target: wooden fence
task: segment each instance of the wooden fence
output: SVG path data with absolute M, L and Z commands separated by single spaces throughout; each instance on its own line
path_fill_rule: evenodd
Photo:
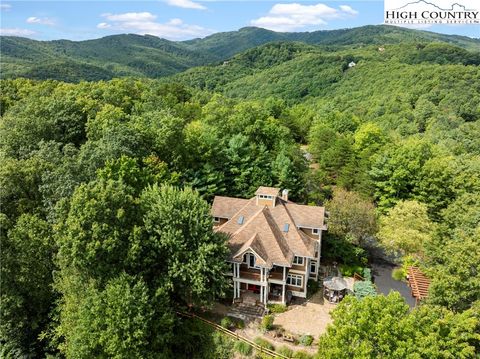
M 267 348 L 263 347 L 248 339 L 232 331 L 206 319 L 191 313 L 177 312 L 178 315 L 185 317 L 198 319 L 207 324 L 226 335 L 236 340 L 245 342 L 251 346 L 259 352 L 269 355 L 274 358 L 286 359 L 290 359 L 289 357 L 285 356 Z

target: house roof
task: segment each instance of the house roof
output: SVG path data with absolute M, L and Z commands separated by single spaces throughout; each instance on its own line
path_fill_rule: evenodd
M 257 195 L 263 194 L 264 195 L 278 196 L 280 191 L 280 189 L 279 188 L 269 187 L 261 187 L 263 186 L 259 187 L 255 193 Z
M 316 240 L 309 237 L 297 227 L 324 228 L 324 207 L 303 208 L 311 206 L 303 206 L 278 198 L 274 207 L 258 205 L 255 197 L 248 199 L 241 199 L 226 197 L 215 197 L 212 209 L 213 216 L 230 219 L 225 223 L 215 229 L 229 235 L 230 260 L 237 262 L 242 261 L 244 252 L 251 251 L 257 254 L 257 265 L 267 267 L 278 265 L 291 267 L 294 255 L 315 258 L 315 244 Z M 259 189 L 257 193 L 266 194 Z
M 247 199 L 236 198 L 220 196 L 215 196 L 214 201 L 212 207 L 212 215 L 215 217 L 226 218 L 230 218 L 250 201 Z

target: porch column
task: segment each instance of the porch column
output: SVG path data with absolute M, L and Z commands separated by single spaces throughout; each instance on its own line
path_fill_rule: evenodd
M 233 295 L 233 299 L 236 299 L 237 298 L 236 291 L 236 283 L 237 282 L 233 281 L 233 285 L 234 289 L 233 287 L 234 292 Z
M 265 286 L 261 285 L 260 290 L 260 302 L 264 303 L 263 302 L 264 287 Z
M 305 298 L 306 296 L 307 286 L 308 278 L 309 280 L 310 263 L 310 259 L 306 259 L 306 266 L 305 275 L 304 284 L 304 288 Z
M 285 304 L 285 284 L 282 284 L 282 304 Z
M 237 273 L 237 278 L 240 278 L 240 263 L 236 263 L 237 271 L 236 275 Z

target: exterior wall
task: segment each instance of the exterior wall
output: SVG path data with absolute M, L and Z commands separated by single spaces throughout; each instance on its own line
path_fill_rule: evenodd
M 299 271 L 303 273 L 305 271 L 306 267 L 307 260 L 308 259 L 304 258 L 304 265 L 293 265 L 293 263 L 291 269 L 293 274 L 294 271 Z
M 267 206 L 272 207 L 274 206 L 275 196 L 273 200 L 267 199 L 261 199 L 257 197 L 257 204 L 260 206 Z

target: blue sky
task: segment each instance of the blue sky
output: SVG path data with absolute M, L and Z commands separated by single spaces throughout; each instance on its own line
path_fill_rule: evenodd
M 246 26 L 257 26 L 279 31 L 309 31 L 353 27 L 371 24 L 379 24 L 383 22 L 383 0 L 361 1 L 357 0 L 335 1 L 219 1 L 169 0 L 147 1 L 18 1 L 1 0 L 0 4 L 1 24 L 1 34 L 23 36 L 41 40 L 63 39 L 80 40 L 97 38 L 112 34 L 127 33 L 151 34 L 172 40 L 182 40 L 205 36 L 217 32 L 237 30 Z M 480 37 L 480 27 L 475 25 L 450 26 L 446 25 L 434 25 L 424 30 L 444 33 Z

